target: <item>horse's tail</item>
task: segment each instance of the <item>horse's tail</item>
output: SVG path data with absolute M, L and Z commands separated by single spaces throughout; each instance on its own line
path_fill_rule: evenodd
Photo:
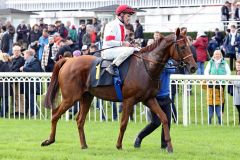
M 54 66 L 54 69 L 52 73 L 51 79 L 46 95 L 44 102 L 44 106 L 47 108 L 52 109 L 50 108 L 54 109 L 55 108 L 54 101 L 58 92 L 59 88 L 59 84 L 58 79 L 59 72 L 61 68 L 67 60 L 68 59 L 63 59 L 59 60 Z

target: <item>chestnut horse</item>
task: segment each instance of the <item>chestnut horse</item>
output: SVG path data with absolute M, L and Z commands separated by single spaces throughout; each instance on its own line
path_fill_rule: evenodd
M 171 58 L 179 62 L 184 63 L 187 69 L 192 73 L 198 68 L 194 60 L 186 37 L 186 33 L 180 34 L 179 27 L 175 34 L 164 37 L 161 38 L 152 44 L 142 49 L 131 57 L 130 62 L 129 70 L 122 86 L 123 102 L 122 101 L 123 108 L 119 136 L 116 145 L 117 149 L 121 149 L 123 137 L 129 120 L 129 114 L 135 104 L 142 101 L 152 111 L 158 116 L 162 123 L 165 135 L 165 139 L 167 142 L 167 148 L 168 152 L 172 152 L 173 150 L 170 137 L 167 120 L 166 116 L 160 107 L 155 97 L 160 87 L 159 77 L 168 59 Z M 45 107 L 52 108 L 51 132 L 49 139 L 42 142 L 42 146 L 46 146 L 55 142 L 56 129 L 57 123 L 62 114 L 64 114 L 75 102 L 80 100 L 81 107 L 76 119 L 78 128 L 81 146 L 82 149 L 88 148 L 85 140 L 84 125 L 87 114 L 94 96 L 98 97 L 104 100 L 113 101 L 118 101 L 114 86 L 106 86 L 91 88 L 89 84 L 90 82 L 90 71 L 92 64 L 96 57 L 87 55 L 76 58 L 59 60 L 55 65 L 51 80 L 45 99 Z M 59 88 L 61 89 L 62 97 L 62 101 L 56 109 L 54 103 Z

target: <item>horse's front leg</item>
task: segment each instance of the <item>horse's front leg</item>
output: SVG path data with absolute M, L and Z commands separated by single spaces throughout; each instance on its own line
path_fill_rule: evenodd
M 86 94 L 84 95 L 83 95 L 81 100 L 80 101 L 81 107 L 80 105 L 80 110 L 77 116 L 77 120 L 76 118 L 79 134 L 79 135 L 81 146 L 82 149 L 86 149 L 88 148 L 85 137 L 84 126 L 87 114 L 89 111 L 90 106 L 93 99 L 93 96 L 89 95 L 90 94 Z
M 153 98 L 149 99 L 146 103 L 146 104 L 151 110 L 153 112 L 157 115 L 161 122 L 162 123 L 164 132 L 165 140 L 167 143 L 167 150 L 169 153 L 173 152 L 173 151 L 170 135 L 168 124 L 168 121 L 166 115 L 162 110 L 157 101 L 156 98 Z
M 118 149 L 122 149 L 122 142 L 125 131 L 126 130 L 129 118 L 130 112 L 132 109 L 134 105 L 134 103 L 130 103 L 132 102 L 126 100 L 126 102 L 125 100 L 122 104 L 122 114 L 120 128 L 119 136 L 117 141 L 116 148 Z

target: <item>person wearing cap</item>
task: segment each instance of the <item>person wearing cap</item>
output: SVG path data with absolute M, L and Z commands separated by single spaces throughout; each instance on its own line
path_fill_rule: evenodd
M 198 67 L 197 72 L 198 75 L 203 75 L 204 73 L 204 64 L 206 60 L 207 62 L 208 56 L 207 49 L 208 43 L 208 39 L 206 35 L 203 31 L 199 31 L 197 34 L 196 40 L 194 41 L 192 45 L 196 48 L 197 58 L 197 63 Z
M 101 57 L 104 59 L 110 59 L 108 60 L 114 59 L 112 63 L 107 67 L 106 71 L 113 75 L 116 75 L 114 68 L 118 67 L 125 60 L 131 55 L 132 55 L 134 51 L 134 47 L 131 47 L 131 45 L 129 42 L 125 41 L 125 37 L 126 33 L 125 25 L 129 24 L 130 18 L 135 12 L 133 8 L 127 5 L 120 5 L 116 10 L 115 15 L 116 13 L 116 19 L 112 21 L 107 24 L 106 24 L 104 32 L 103 45 L 103 49 L 107 49 L 101 53 Z M 106 48 L 111 48 L 109 47 L 116 47 L 114 48 L 108 49 Z
M 73 57 L 77 57 L 81 56 L 81 51 L 79 50 L 75 50 L 73 53 Z
M 88 55 L 89 53 L 89 49 L 87 45 L 83 45 L 82 48 L 81 52 L 82 50 L 82 55 Z

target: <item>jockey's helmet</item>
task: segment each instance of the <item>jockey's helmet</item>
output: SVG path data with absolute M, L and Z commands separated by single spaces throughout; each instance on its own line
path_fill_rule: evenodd
M 132 15 L 135 13 L 134 9 L 131 7 L 127 5 L 121 5 L 118 7 L 117 8 L 115 12 L 117 16 L 118 14 L 118 16 L 122 13 L 126 13 Z

